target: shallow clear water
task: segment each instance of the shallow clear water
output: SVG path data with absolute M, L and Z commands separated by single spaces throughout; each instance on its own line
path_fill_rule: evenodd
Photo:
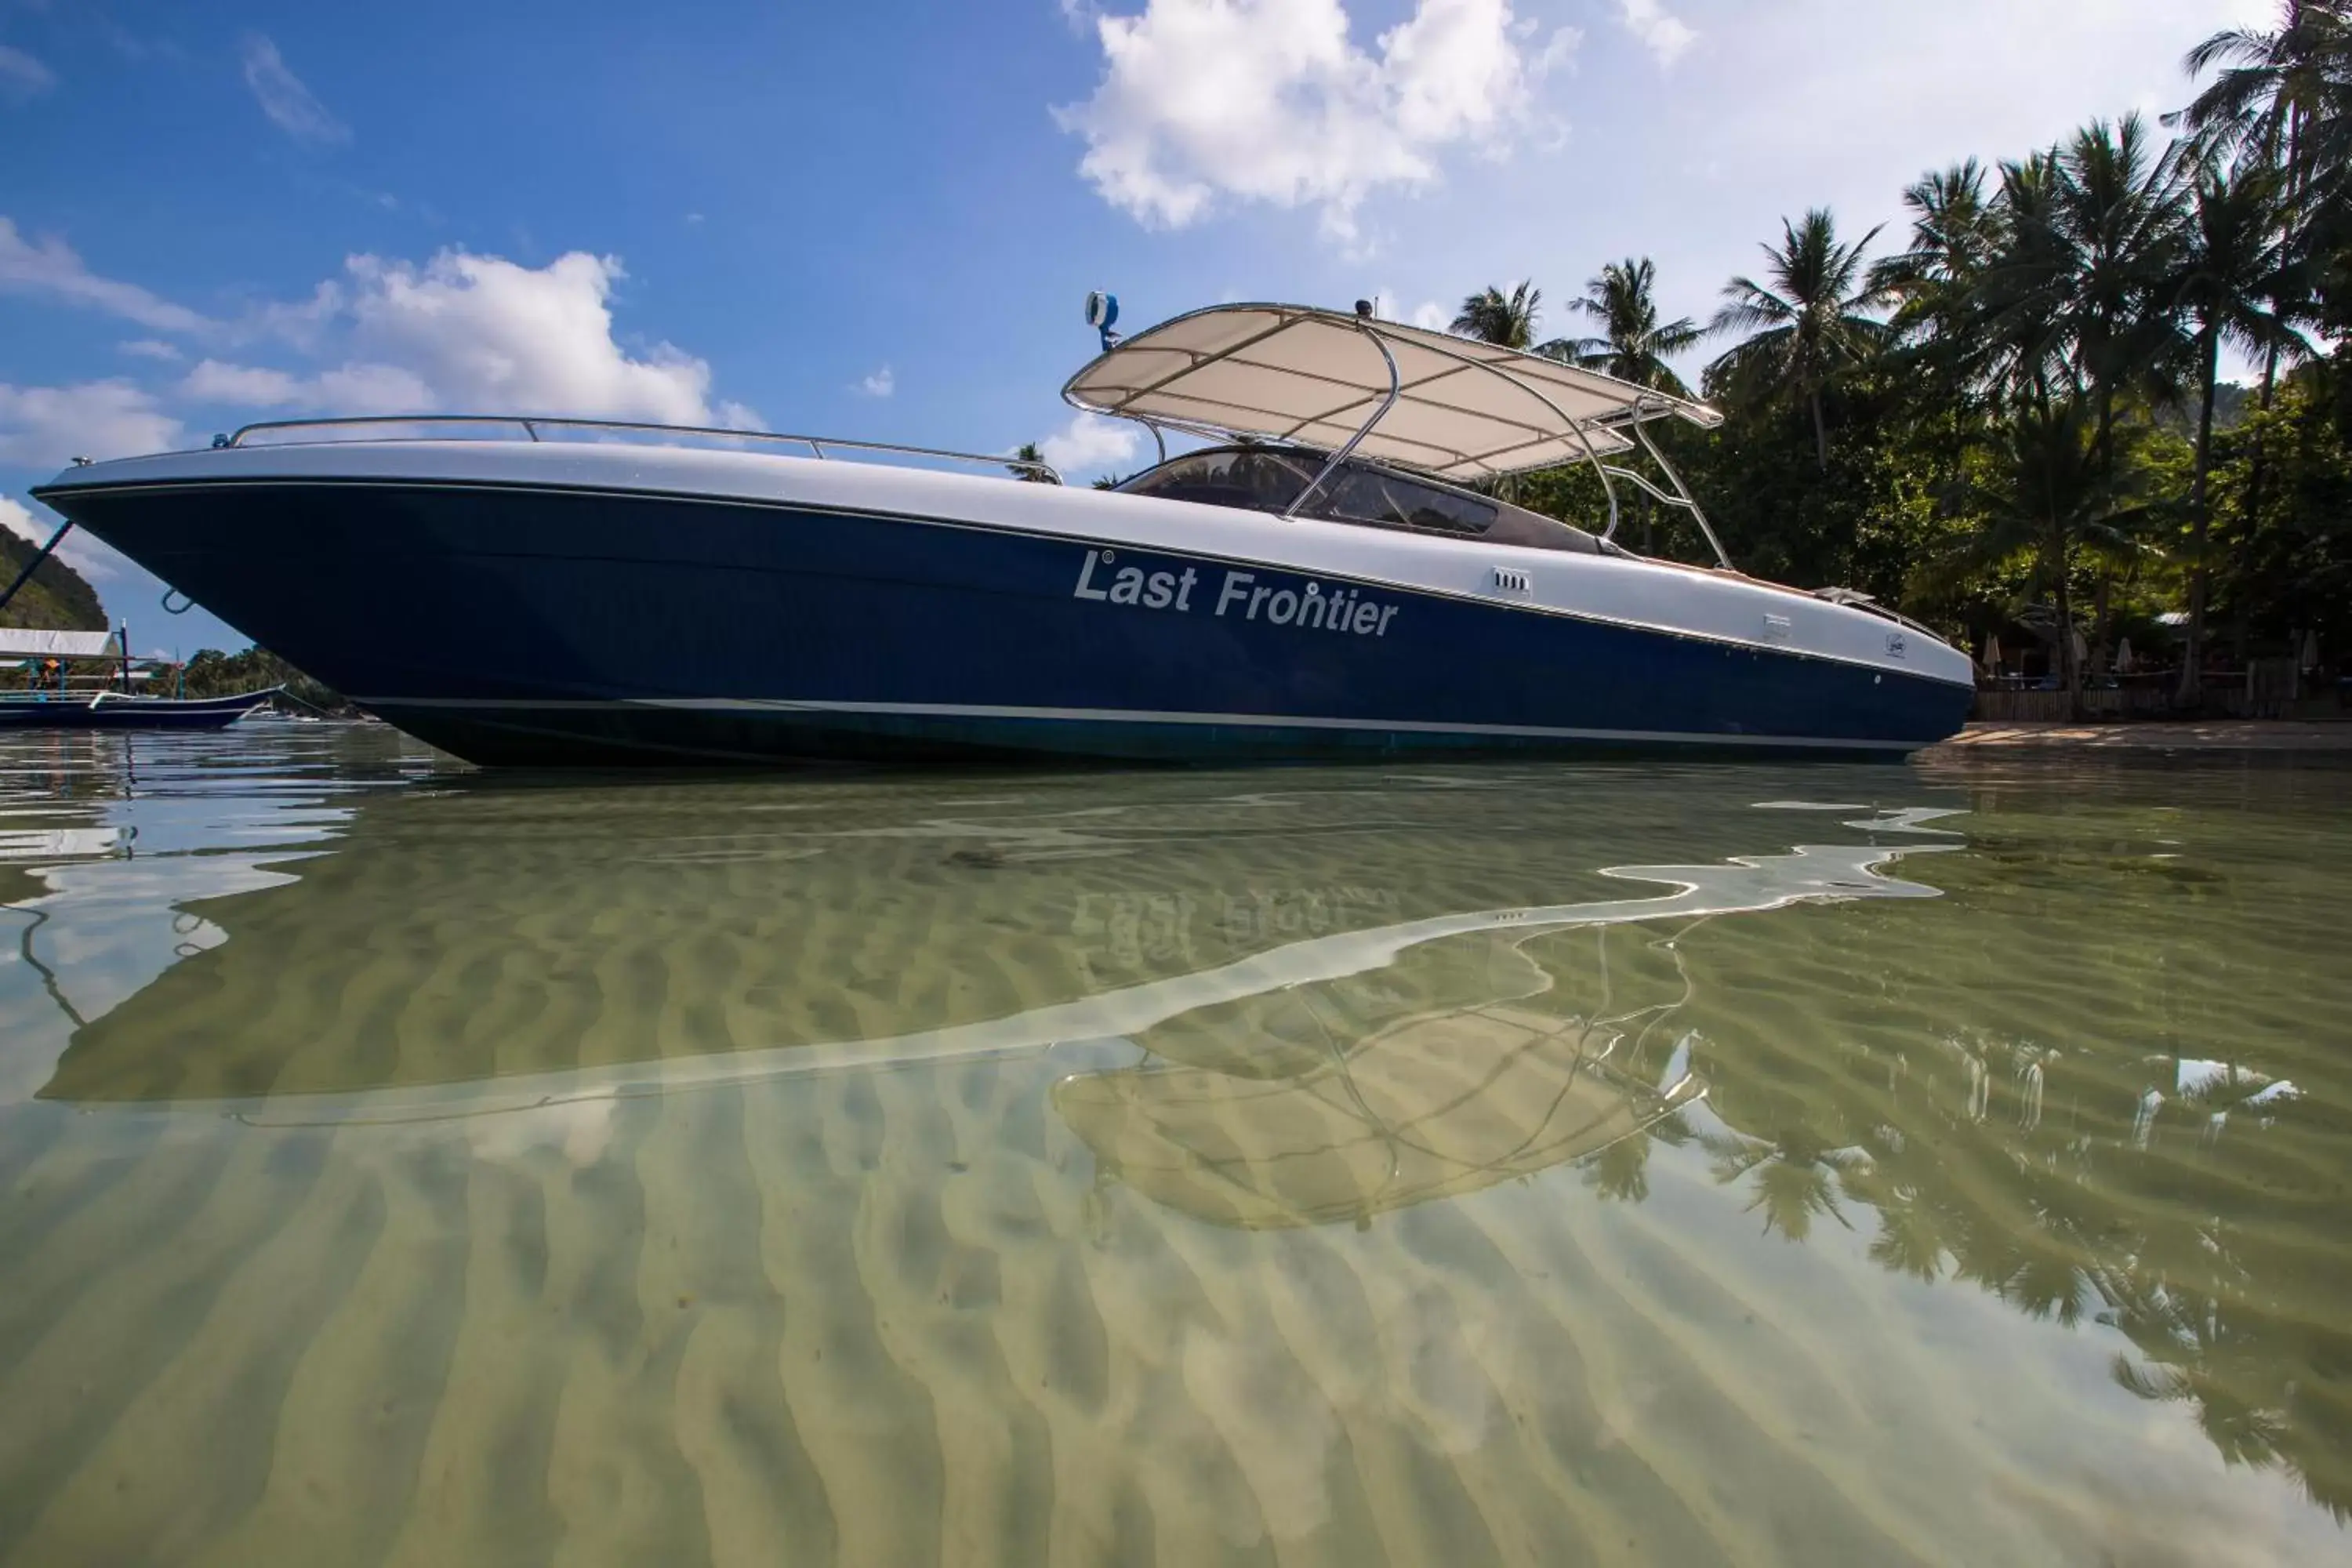
M 2260 1563 L 2352 1558 L 2352 772 L 2284 759 L 2126 766 L 1601 767 L 590 781 L 469 774 L 373 728 L 254 723 L 215 739 L 12 738 L 0 762 L 0 1563 Z

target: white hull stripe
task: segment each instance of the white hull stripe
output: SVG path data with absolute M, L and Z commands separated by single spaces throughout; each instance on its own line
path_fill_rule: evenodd
M 1073 708 L 737 699 L 691 699 L 507 700 L 495 699 L 416 699 L 386 696 L 352 699 L 370 709 L 468 710 L 520 711 L 646 709 L 716 712 L 832 712 L 890 716 L 1319 730 L 1563 740 L 1909 752 L 1926 743 L 1918 741 L 1875 739 L 1344 719 L 1328 717 Z

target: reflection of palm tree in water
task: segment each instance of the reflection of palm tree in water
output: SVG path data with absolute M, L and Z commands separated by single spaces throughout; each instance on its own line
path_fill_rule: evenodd
M 2336 1518 L 2352 1522 L 2352 1342 L 2332 1304 L 2352 1296 L 2352 1248 L 2323 1245 L 2293 1220 L 2315 1202 L 2306 1152 L 2290 1140 L 2320 1099 L 2242 1069 L 2167 1057 L 2123 1062 L 2027 1044 L 1948 1040 L 1941 1053 L 1914 1060 L 1864 1046 L 1784 1054 L 1760 1040 L 1734 1050 L 1711 1041 L 1701 1057 L 1711 1110 L 1727 1131 L 1706 1138 L 1720 1181 L 1752 1180 L 1766 1228 L 1799 1241 L 1825 1215 L 1853 1229 L 1858 1207 L 1875 1211 L 1877 1227 L 1866 1252 L 1881 1267 L 1918 1279 L 1969 1281 L 2028 1315 L 2076 1331 L 2117 1331 L 2131 1349 L 2113 1358 L 2113 1380 L 2145 1400 L 2182 1403 L 2226 1462 L 2283 1466 Z
M 1789 1127 L 1769 1141 L 1738 1134 L 1707 1136 L 1701 1141 L 1714 1156 L 1713 1169 L 1717 1181 L 1727 1186 L 1753 1174 L 1756 1195 L 1747 1207 L 1749 1212 L 1762 1210 L 1764 1226 L 1792 1241 L 1804 1241 L 1815 1218 L 1826 1215 L 1848 1229 L 1853 1228 L 1837 1205 L 1837 1187 L 1865 1163 L 1853 1151 L 1823 1149 L 1802 1126 Z

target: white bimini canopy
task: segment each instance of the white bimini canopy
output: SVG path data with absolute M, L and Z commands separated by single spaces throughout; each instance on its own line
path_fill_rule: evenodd
M 1335 450 L 1360 435 L 1354 452 L 1461 482 L 1597 458 L 1631 448 L 1633 425 L 1671 415 L 1710 427 L 1722 417 L 1707 406 L 1535 354 L 1400 323 L 1309 307 L 1255 303 L 1218 306 L 1184 314 L 1121 341 L 1076 374 L 1064 389 L 1065 400 L 1078 407 L 1201 434 L 1279 439 Z

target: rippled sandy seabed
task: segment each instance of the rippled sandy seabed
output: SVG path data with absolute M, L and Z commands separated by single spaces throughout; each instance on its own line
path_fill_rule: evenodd
M 0 1563 L 2012 1563 L 2313 1562 L 2352 1558 L 2352 773 L 2298 763 L 1781 769 L 1642 765 L 1221 773 L 569 779 L 467 774 L 373 728 L 255 723 L 215 740 L 13 739 L 0 761 Z

